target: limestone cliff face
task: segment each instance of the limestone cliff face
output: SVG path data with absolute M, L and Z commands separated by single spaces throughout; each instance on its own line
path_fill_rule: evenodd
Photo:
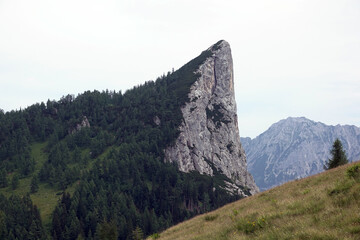
M 244 150 L 241 145 L 237 121 L 236 106 L 234 92 L 233 69 L 233 65 L 230 46 L 226 41 L 221 41 L 216 46 L 212 46 L 207 50 L 212 52 L 212 56 L 207 59 L 199 68 L 197 72 L 201 75 L 197 80 L 190 88 L 189 101 L 182 107 L 183 121 L 179 128 L 180 134 L 174 145 L 165 150 L 165 160 L 171 162 L 177 162 L 180 170 L 186 172 L 195 170 L 203 174 L 214 175 L 214 170 L 223 173 L 235 183 L 249 189 L 251 194 L 258 192 L 258 189 L 251 175 L 247 170 L 246 156 Z M 235 189 L 234 184 L 229 183 L 228 187 L 233 190 L 242 195 L 248 195 L 239 188 Z

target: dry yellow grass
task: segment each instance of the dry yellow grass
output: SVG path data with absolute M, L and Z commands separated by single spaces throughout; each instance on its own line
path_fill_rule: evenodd
M 197 217 L 172 227 L 161 233 L 159 238 L 154 236 L 147 239 L 195 240 L 216 239 L 220 240 L 231 239 L 353 239 L 360 239 L 360 182 L 346 175 L 347 169 L 357 162 L 330 170 L 314 176 L 294 181 L 225 206 L 215 211 Z

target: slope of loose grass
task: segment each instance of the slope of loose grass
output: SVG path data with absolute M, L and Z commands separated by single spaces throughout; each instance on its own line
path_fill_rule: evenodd
M 190 240 L 215 239 L 219 240 L 232 239 L 354 239 L 360 239 L 360 177 L 356 178 L 347 175 L 347 169 L 360 162 L 357 162 L 330 170 L 317 175 L 300 180 L 294 181 L 225 206 L 213 212 L 198 216 L 190 220 L 172 227 L 167 230 L 147 239 L 183 239 Z

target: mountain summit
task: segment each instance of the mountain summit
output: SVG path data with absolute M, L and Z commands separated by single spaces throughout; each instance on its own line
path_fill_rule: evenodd
M 247 187 L 252 194 L 258 191 L 253 179 L 247 170 L 247 166 L 245 152 L 241 145 L 237 121 L 236 106 L 234 91 L 233 64 L 230 46 L 228 42 L 222 40 L 216 44 L 210 47 L 207 51 L 211 51 L 211 56 L 207 58 L 203 64 L 199 66 L 197 73 L 199 76 L 195 83 L 190 87 L 189 100 L 181 109 L 183 117 L 183 121 L 179 127 L 180 133 L 174 144 L 165 150 L 165 160 L 171 162 L 177 162 L 180 170 L 186 172 L 192 171 L 196 170 L 202 174 L 213 175 L 218 171 L 223 173 L 236 184 Z M 246 195 L 240 188 L 236 188 L 237 194 Z M 235 186 L 227 182 L 229 190 Z

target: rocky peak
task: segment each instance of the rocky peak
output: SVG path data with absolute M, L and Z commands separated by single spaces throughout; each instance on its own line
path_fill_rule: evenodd
M 239 132 L 237 122 L 236 105 L 234 92 L 233 65 L 230 45 L 225 41 L 221 41 L 207 49 L 213 53 L 199 67 L 197 71 L 199 77 L 195 83 L 191 86 L 188 96 L 189 100 L 181 109 L 183 117 L 183 121 L 179 127 L 180 133 L 174 144 L 165 150 L 165 160 L 171 162 L 177 162 L 180 170 L 186 172 L 193 171 L 197 171 L 203 174 L 213 175 L 217 172 L 223 173 L 237 185 L 242 187 L 233 190 L 242 195 L 247 195 L 245 189 L 252 194 L 257 192 L 258 190 L 251 175 L 247 170 L 246 156 L 240 142 Z

